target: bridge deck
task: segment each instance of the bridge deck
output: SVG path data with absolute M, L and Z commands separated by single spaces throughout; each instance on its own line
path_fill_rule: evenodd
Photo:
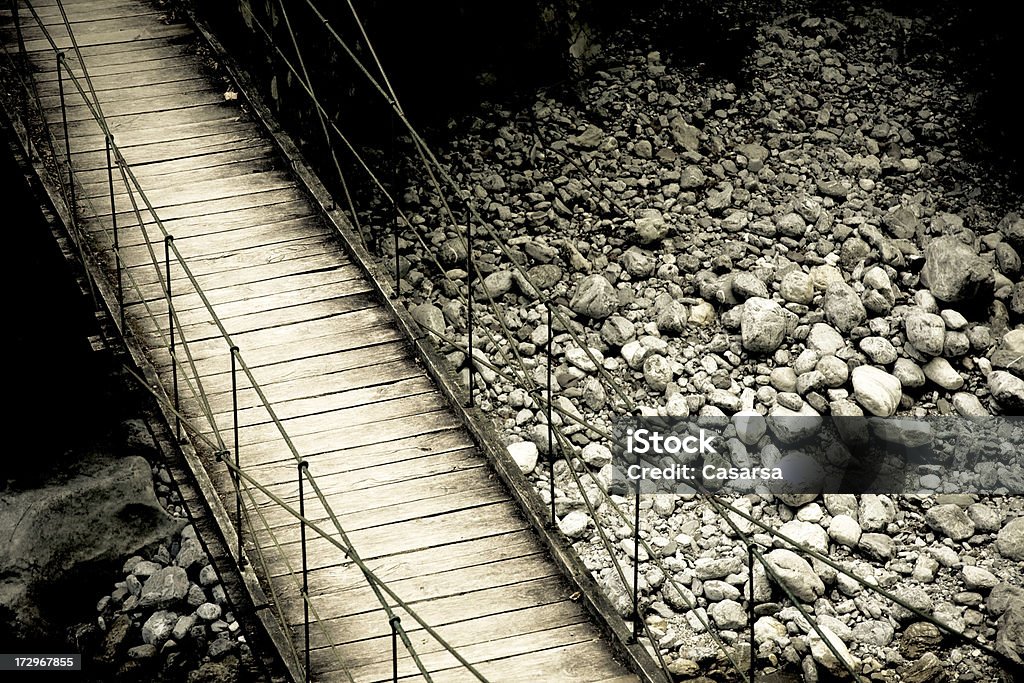
M 636 681 L 610 654 L 608 647 L 481 454 L 410 351 L 393 318 L 289 173 L 267 135 L 204 69 L 189 25 L 167 21 L 163 10 L 136 0 L 65 0 L 65 6 L 116 141 L 295 442 L 362 558 L 432 625 L 493 681 Z M 313 629 L 313 680 L 343 680 L 339 660 L 358 681 L 391 680 L 390 630 L 384 613 L 357 569 L 335 548 L 311 533 L 311 600 L 328 630 Z M 161 286 L 163 245 L 155 223 L 139 228 L 128 196 L 115 171 L 116 217 L 124 256 L 127 320 L 167 387 L 171 380 L 166 301 Z M 103 135 L 71 83 L 65 82 L 69 135 L 78 182 L 80 223 L 101 252 L 113 280 L 112 223 Z M 232 400 L 229 350 L 178 264 L 171 266 L 175 306 L 216 422 L 231 447 Z M 241 465 L 288 503 L 297 506 L 296 464 L 244 376 L 238 375 Z M 295 519 L 258 493 L 254 497 L 281 547 L 278 553 L 269 532 L 245 529 L 249 556 L 255 539 L 267 550 L 269 574 L 259 579 L 273 585 L 297 650 L 302 648 L 302 604 L 295 578 L 300 565 L 299 529 Z M 22 7 L 24 38 L 49 124 L 58 142 L 63 137 L 56 61 L 45 36 Z M 407 616 L 402 620 L 426 665 L 444 682 L 473 679 Z M 77 75 L 81 72 L 53 0 L 34 2 Z M 207 468 L 228 510 L 234 510 L 233 487 L 226 470 L 205 453 Z M 183 388 L 183 412 L 205 426 L 200 401 Z M 307 513 L 327 528 L 331 523 L 307 490 Z M 4 11 L 4 39 L 11 51 L 17 49 L 9 11 Z M 403 652 L 400 672 L 410 680 L 420 678 Z

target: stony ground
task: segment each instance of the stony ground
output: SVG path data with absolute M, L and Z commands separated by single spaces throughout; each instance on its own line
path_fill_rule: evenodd
M 524 107 L 484 106 L 440 156 L 457 181 L 472 190 L 475 207 L 503 239 L 504 249 L 477 232 L 478 302 L 486 292 L 503 306 L 500 318 L 477 306 L 481 399 L 546 502 L 550 476 L 544 411 L 524 389 L 489 368 L 545 385 L 546 314 L 533 285 L 552 294 L 569 325 L 554 324 L 555 403 L 598 429 L 610 425 L 626 399 L 654 415 L 957 415 L 1019 415 L 1024 407 L 1023 198 L 1003 180 L 1002 171 L 973 156 L 966 90 L 940 58 L 908 58 L 907 41 L 928 38 L 929 24 L 873 10 L 839 19 L 800 12 L 761 24 L 741 82 L 702 77 L 654 52 L 610 44 L 604 68 L 587 77 L 577 102 L 542 92 Z M 1022 471 L 1012 464 L 983 466 L 970 473 L 973 495 L 938 470 L 921 473 L 921 495 L 742 496 L 730 503 L 829 556 L 843 568 L 1019 662 L 1024 651 L 1024 499 L 1004 494 L 1021 490 Z M 642 502 L 640 586 L 647 624 L 676 675 L 730 677 L 728 664 L 705 627 L 708 621 L 740 662 L 748 657 L 746 546 L 707 501 L 685 496 L 646 496 Z M 1007 681 L 981 649 L 961 642 L 817 560 L 807 562 L 740 519 L 785 583 L 851 667 L 874 681 Z M 608 480 L 609 452 L 598 433 L 556 416 L 575 447 L 573 466 L 598 509 L 592 515 L 563 461 L 554 467 L 559 525 L 625 618 L 631 609 L 627 592 L 596 530 L 604 530 L 629 581 L 632 573 L 631 505 Z M 408 305 L 420 323 L 465 345 L 465 247 L 424 177 L 413 171 L 402 204 L 419 237 L 407 230 L 400 246 Z M 797 672 L 808 682 L 846 674 L 840 661 L 777 586 L 758 571 L 755 575 L 757 665 Z M 464 353 L 448 355 L 467 379 Z

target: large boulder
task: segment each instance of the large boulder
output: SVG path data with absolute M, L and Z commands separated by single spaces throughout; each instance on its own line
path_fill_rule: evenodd
M 97 458 L 80 461 L 72 472 L 56 477 L 34 489 L 0 494 L 0 535 L 6 544 L 0 558 L 0 633 L 15 638 L 29 638 L 47 633 L 47 608 L 62 609 L 46 597 L 57 594 L 59 588 L 72 585 L 77 578 L 109 563 L 116 562 L 174 534 L 184 526 L 184 521 L 172 518 L 163 510 L 156 499 L 150 467 L 140 456 L 113 460 Z
M 753 353 L 772 353 L 777 350 L 784 340 L 787 328 L 787 322 L 785 312 L 779 304 L 772 300 L 760 297 L 750 297 L 743 305 L 740 317 L 741 337 L 744 349 Z

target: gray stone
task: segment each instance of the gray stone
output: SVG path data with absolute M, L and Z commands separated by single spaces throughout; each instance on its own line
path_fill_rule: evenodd
M 867 312 L 860 298 L 852 288 L 844 282 L 832 282 L 825 293 L 823 307 L 826 317 L 840 332 L 849 332 L 864 322 L 867 317 Z
M 996 540 L 996 547 L 1000 554 L 1005 558 L 1018 561 L 1024 561 L 1024 517 L 1018 517 L 1005 524 L 998 534 Z
M 567 538 L 574 539 L 584 537 L 591 519 L 586 513 L 577 510 L 570 512 L 557 522 L 559 529 Z
M 668 233 L 669 228 L 662 213 L 656 209 L 642 209 L 637 211 L 634 220 L 635 229 L 634 237 L 641 245 L 646 245 L 658 242 L 663 239 Z
M 633 323 L 624 317 L 613 315 L 606 319 L 600 330 L 600 337 L 609 345 L 615 347 L 620 347 L 632 340 L 635 336 L 635 329 Z
M 846 344 L 844 337 L 833 327 L 824 323 L 816 323 L 812 325 L 806 341 L 807 347 L 818 352 L 821 356 L 833 355 L 845 348 Z
M 993 351 L 990 356 L 993 367 L 1010 370 L 1018 375 L 1024 375 L 1024 327 L 1019 327 L 1007 332 Z
M 997 370 L 990 373 L 988 380 L 989 389 L 994 399 L 1010 414 L 1019 414 L 1024 407 L 1024 380 L 1006 371 Z
M 733 585 L 721 580 L 709 580 L 703 583 L 704 596 L 711 601 L 736 600 L 741 597 L 740 591 Z
M 852 377 L 854 389 L 854 397 L 859 404 L 876 416 L 889 417 L 895 413 L 902 396 L 902 385 L 896 377 L 878 368 L 871 366 L 859 366 L 853 370 Z
M 577 147 L 584 149 L 594 149 L 598 147 L 605 138 L 605 134 L 603 130 L 596 125 L 590 124 L 581 134 L 570 136 L 568 139 L 569 143 Z
M 808 305 L 812 302 L 814 294 L 813 284 L 809 276 L 801 271 L 797 270 L 791 270 L 784 275 L 780 284 L 780 295 L 787 301 L 804 305 Z
M 523 474 L 528 474 L 534 471 L 536 467 L 539 453 L 537 445 L 531 441 L 525 441 L 514 443 L 507 446 L 508 453 L 516 463 Z
M 647 357 L 643 364 L 643 375 L 649 387 L 654 390 L 660 392 L 665 390 L 667 386 L 673 379 L 673 372 L 671 362 L 663 356 L 657 354 Z
M 189 589 L 189 582 L 186 570 L 180 567 L 172 566 L 160 570 L 148 578 L 143 586 L 139 602 L 139 607 L 144 608 L 154 607 L 163 608 L 171 606 L 185 599 Z
M 908 342 L 918 351 L 923 354 L 937 357 L 943 353 L 945 337 L 945 324 L 941 317 L 917 308 L 911 310 L 907 315 L 904 322 L 905 330 Z
M 892 374 L 898 379 L 903 387 L 916 388 L 923 386 L 926 382 L 926 378 L 924 373 L 920 366 L 908 359 L 904 358 L 899 358 L 895 363 Z
M 851 516 L 844 514 L 840 514 L 832 517 L 828 527 L 828 533 L 831 539 L 837 543 L 852 548 L 856 547 L 862 534 L 862 530 L 860 524 Z
M 424 303 L 413 307 L 410 312 L 416 323 L 425 329 L 434 331 L 439 334 L 443 334 L 445 330 L 445 322 L 443 313 L 439 308 L 429 303 Z
M 824 584 L 808 563 L 804 559 L 794 552 L 786 549 L 776 549 L 765 555 L 765 559 L 773 570 L 779 582 L 801 601 L 811 603 L 823 594 L 825 590 Z
M 942 661 L 935 653 L 927 652 L 921 658 L 900 670 L 901 680 L 905 683 L 942 683 L 948 679 L 944 670 Z
M 850 668 L 857 672 L 860 666 L 859 660 L 851 654 L 843 641 L 830 629 L 826 626 L 819 624 L 820 636 L 816 631 L 812 631 L 808 636 L 812 656 L 816 662 L 830 671 L 836 672 L 845 671 Z M 828 640 L 827 645 L 822 637 Z
M 615 289 L 603 275 L 593 274 L 583 278 L 578 285 L 569 305 L 575 313 L 589 318 L 601 320 L 606 318 L 616 310 L 619 304 L 619 300 Z
M 983 568 L 972 565 L 965 565 L 961 571 L 963 582 L 965 587 L 970 590 L 990 590 L 999 584 L 999 579 L 991 572 Z
M 892 558 L 894 552 L 895 544 L 892 538 L 886 534 L 876 533 L 863 533 L 860 539 L 857 547 L 869 557 L 882 562 L 886 562 Z
M 874 363 L 880 365 L 888 365 L 895 362 L 898 357 L 897 351 L 889 341 L 883 337 L 875 336 L 864 337 L 859 343 L 858 346 L 869 358 Z
M 736 274 L 732 281 L 732 289 L 733 293 L 739 301 L 744 301 L 752 297 L 769 298 L 769 290 L 763 281 L 751 273 L 743 272 Z
M 746 613 L 742 606 L 737 602 L 731 599 L 727 599 L 719 602 L 712 603 L 708 608 L 709 614 L 719 628 L 731 630 L 737 630 L 746 626 L 747 622 Z
M 951 365 L 945 358 L 937 357 L 932 359 L 924 365 L 923 370 L 926 377 L 934 383 L 944 389 L 952 391 L 961 388 L 964 384 L 964 379 Z M 1022 388 L 1024 388 L 1024 382 L 1022 382 Z
M 678 335 L 684 332 L 687 328 L 688 316 L 688 310 L 685 304 L 674 300 L 661 307 L 656 319 L 656 322 L 659 332 L 666 335 Z
M 153 613 L 144 623 L 142 627 L 142 638 L 145 643 L 159 647 L 163 645 L 170 637 L 179 618 L 179 615 L 173 612 L 160 610 Z
M 681 189 L 686 190 L 690 190 L 702 188 L 706 181 L 706 177 L 701 168 L 694 165 L 688 165 L 681 171 L 679 184 Z
M 495 299 L 499 299 L 511 290 L 513 282 L 512 273 L 508 271 L 502 270 L 487 275 L 483 280 L 482 285 L 485 292 Z
M 937 299 L 947 302 L 954 302 L 973 298 L 981 294 L 991 294 L 993 279 L 992 265 L 978 256 L 974 249 L 953 235 L 944 235 L 934 239 L 924 248 L 925 264 L 921 273 L 921 280 Z
M 941 534 L 956 541 L 963 540 L 971 537 L 975 531 L 974 524 L 967 515 L 959 506 L 953 504 L 935 505 L 925 514 L 925 520 L 929 527 Z
M 760 297 L 752 297 L 743 304 L 740 320 L 742 344 L 747 351 L 754 353 L 772 353 L 780 346 L 785 336 L 787 326 L 785 313 L 779 304 L 771 300 Z
M 222 611 L 220 606 L 214 603 L 206 602 L 196 608 L 196 615 L 205 621 L 210 622 L 215 621 L 221 617 Z
M 779 533 L 788 537 L 802 546 L 823 554 L 828 554 L 828 534 L 820 525 L 798 520 L 792 520 L 785 523 L 778 529 Z M 775 544 L 781 547 L 789 547 L 789 544 L 777 538 Z

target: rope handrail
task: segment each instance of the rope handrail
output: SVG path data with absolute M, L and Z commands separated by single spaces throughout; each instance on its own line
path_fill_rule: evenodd
M 145 226 L 134 200 L 133 188 L 138 194 L 154 223 L 163 234 L 167 253 L 172 253 L 195 292 L 199 297 L 223 339 L 229 345 L 232 361 L 237 361 L 238 365 L 246 376 L 283 440 L 298 463 L 304 462 L 291 438 L 241 354 L 186 261 L 173 241 L 173 237 L 167 230 L 130 166 L 115 143 L 97 98 L 84 60 L 79 49 L 61 0 L 57 0 L 65 27 L 70 37 L 92 97 L 87 96 L 85 90 L 71 69 L 67 67 L 68 76 L 78 90 L 93 119 L 103 132 L 108 148 L 108 155 L 112 151 L 140 225 Z M 368 575 L 369 570 L 360 560 L 354 548 L 350 546 L 346 555 L 358 566 L 373 589 L 388 616 L 393 629 L 397 629 L 405 646 L 428 682 L 432 679 L 420 662 L 413 646 L 390 607 L 380 594 L 380 581 Z M 386 592 L 427 630 L 443 648 L 451 654 L 471 673 L 480 681 L 487 680 L 445 640 L 417 616 L 411 609 L 384 586 Z M 338 534 L 347 539 L 344 530 L 308 467 L 301 467 L 302 473 L 309 482 L 320 503 L 329 514 Z M 38 15 L 30 0 L 23 0 L 28 7 L 54 52 L 58 55 L 59 62 L 66 65 L 62 52 L 52 37 L 47 26 Z M 212 430 L 218 440 L 217 446 L 223 446 L 223 440 L 210 412 Z M 154 265 L 158 268 L 149 238 L 145 233 L 147 243 Z M 120 265 L 121 255 L 115 245 L 115 258 Z M 243 560 L 241 552 L 241 540 L 239 540 L 239 561 Z M 111 211 L 116 221 L 116 209 L 112 204 Z M 205 400 L 205 394 L 200 387 L 199 395 Z M 239 539 L 241 539 L 241 530 L 239 526 Z M 195 372 L 195 380 L 200 378 Z M 117 235 L 115 223 L 115 240 Z M 111 179 L 111 195 L 113 196 Z

